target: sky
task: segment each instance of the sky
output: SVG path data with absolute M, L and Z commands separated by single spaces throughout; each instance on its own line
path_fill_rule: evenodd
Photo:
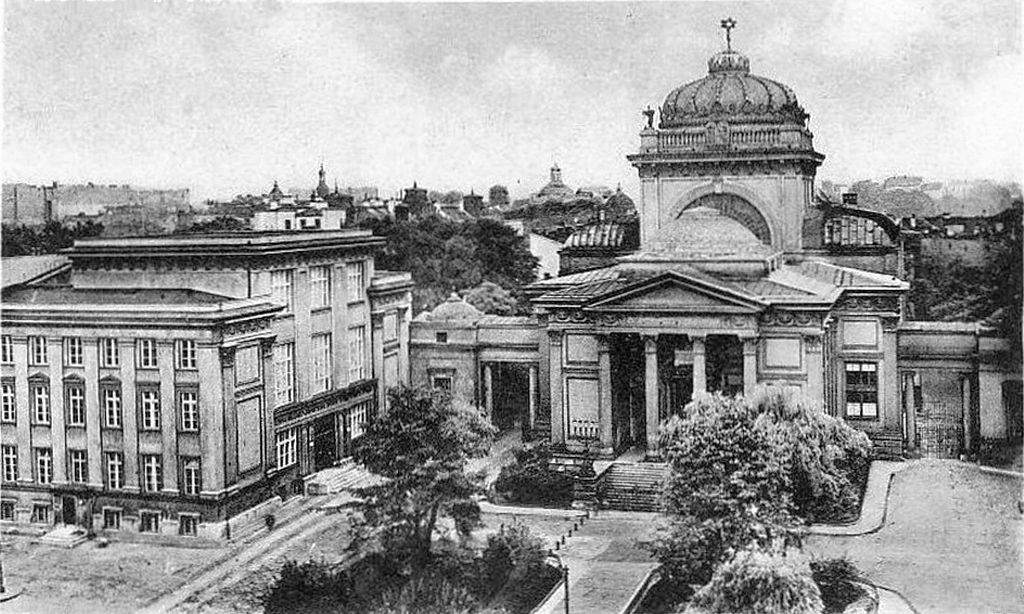
M 1022 173 L 1024 70 L 1021 53 L 1021 6 L 1016 0 L 837 0 L 812 2 L 429 4 L 110 2 L 3 2 L 3 181 L 125 183 L 143 187 L 191 188 L 194 201 L 268 191 L 274 179 L 284 187 L 312 189 L 321 160 L 332 185 L 376 185 L 388 196 L 415 182 L 432 189 L 484 192 L 498 182 L 519 198 L 539 189 L 556 161 L 569 185 L 617 185 L 636 196 L 638 176 L 624 157 L 638 148 L 643 107 L 660 105 L 671 89 L 707 74 L 707 58 L 725 47 L 719 20 L 734 17 L 733 46 L 750 58 L 751 72 L 789 84 L 809 115 L 816 149 L 827 156 L 818 177 L 841 181 L 908 173 L 939 179 L 1017 179 Z

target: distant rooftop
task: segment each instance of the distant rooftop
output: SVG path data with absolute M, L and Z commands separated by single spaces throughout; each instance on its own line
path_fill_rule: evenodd
M 266 255 L 284 252 L 314 250 L 337 247 L 377 246 L 384 244 L 385 239 L 373 236 L 370 231 L 350 229 L 337 230 L 297 231 L 244 231 L 89 239 L 77 240 L 72 248 L 64 250 L 72 259 L 91 256 L 106 257 L 136 258 L 142 256 L 189 256 L 202 255 L 233 256 Z

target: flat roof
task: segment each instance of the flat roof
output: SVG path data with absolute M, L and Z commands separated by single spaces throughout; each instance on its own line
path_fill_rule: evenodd
M 77 240 L 74 246 L 63 251 L 72 259 L 87 257 L 129 258 L 179 256 L 243 256 L 268 255 L 291 252 L 358 247 L 381 247 L 385 242 L 384 238 L 374 236 L 370 231 L 351 229 L 334 230 L 314 230 L 248 231 L 162 235 L 135 237 L 99 238 Z
M 2 272 L 2 288 L 7 288 L 31 282 L 48 276 L 70 266 L 70 262 L 66 256 L 58 254 L 46 254 L 48 255 L 5 257 L 0 260 L 0 265 Z
M 7 290 L 3 294 L 4 305 L 13 304 L 52 305 L 56 304 L 73 305 L 203 305 L 231 302 L 235 300 L 231 297 L 200 291 L 176 288 L 165 289 L 97 288 L 80 288 L 68 286 L 29 286 Z

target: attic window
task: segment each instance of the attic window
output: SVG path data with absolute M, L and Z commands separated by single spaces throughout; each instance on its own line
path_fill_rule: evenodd
M 435 332 L 435 341 L 438 343 L 448 343 L 448 332 Z

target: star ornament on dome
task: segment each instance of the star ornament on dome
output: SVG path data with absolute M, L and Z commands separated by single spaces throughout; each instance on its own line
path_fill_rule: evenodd
M 727 50 L 731 52 L 731 30 L 736 27 L 737 23 L 735 20 L 730 17 L 726 17 L 728 18 L 721 20 L 720 27 L 725 30 L 727 46 Z

